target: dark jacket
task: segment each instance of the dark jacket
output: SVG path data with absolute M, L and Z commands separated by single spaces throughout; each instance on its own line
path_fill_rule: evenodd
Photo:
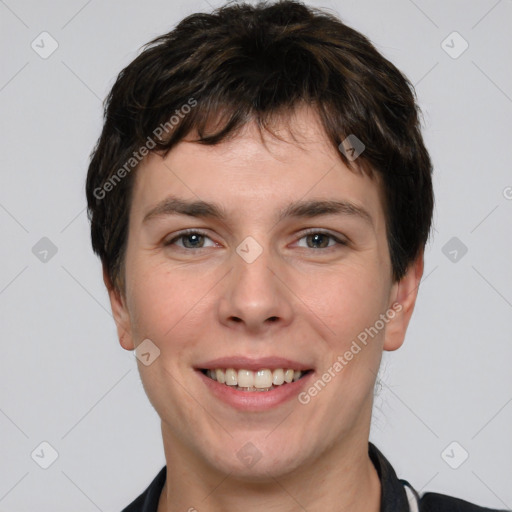
M 437 493 L 425 493 L 421 498 L 408 482 L 398 478 L 393 468 L 384 455 L 369 441 L 369 455 L 378 473 L 381 483 L 381 505 L 380 512 L 409 512 L 415 509 L 411 505 L 410 509 L 405 486 L 410 488 L 410 494 L 416 497 L 419 512 L 507 512 L 481 507 L 460 499 Z M 122 512 L 156 512 L 161 492 L 165 482 L 166 474 L 166 466 L 164 466 L 146 490 Z

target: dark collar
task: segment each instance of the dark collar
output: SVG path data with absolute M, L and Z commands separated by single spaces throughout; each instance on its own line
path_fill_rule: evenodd
M 381 505 L 380 512 L 409 512 L 409 508 L 407 496 L 403 484 L 404 480 L 399 480 L 392 466 L 380 451 L 369 441 L 369 456 L 376 469 L 381 482 Z M 160 471 L 146 490 L 132 503 L 121 512 L 157 512 L 159 498 L 165 482 L 166 476 L 166 465 Z
M 404 480 L 399 480 L 393 468 L 389 462 L 377 448 L 376 446 L 369 442 L 369 455 L 378 473 L 381 484 L 381 503 L 380 512 L 409 512 L 408 498 L 403 485 Z

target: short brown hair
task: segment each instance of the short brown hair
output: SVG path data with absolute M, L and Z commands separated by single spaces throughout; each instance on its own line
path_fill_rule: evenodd
M 330 143 L 336 148 L 351 134 L 364 143 L 365 150 L 357 159 L 357 168 L 371 176 L 377 171 L 381 179 L 393 281 L 400 280 L 409 266 L 423 250 L 430 234 L 434 199 L 432 185 L 432 164 L 422 138 L 414 88 L 403 74 L 376 50 L 368 39 L 333 15 L 292 0 L 256 4 L 230 3 L 210 13 L 196 13 L 185 18 L 172 31 L 149 42 L 138 57 L 120 72 L 105 102 L 103 130 L 91 155 L 86 187 L 93 250 L 99 255 L 113 285 L 123 290 L 123 261 L 127 240 L 129 215 L 134 175 L 143 147 L 165 154 L 192 131 L 200 136 L 195 141 L 204 144 L 216 144 L 233 135 L 251 120 L 268 130 L 272 120 L 286 118 L 298 105 L 307 104 L 315 108 Z M 355 163 L 342 151 L 337 152 L 348 168 L 355 168 Z M 157 127 L 165 127 L 170 136 L 162 137 Z M 168 130 L 172 115 L 180 120 Z M 195 105 L 183 116 L 183 105 Z M 207 132 L 214 119 L 216 130 Z

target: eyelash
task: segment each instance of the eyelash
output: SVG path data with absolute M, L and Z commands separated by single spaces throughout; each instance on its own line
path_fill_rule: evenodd
M 306 237 L 313 234 L 318 234 L 326 236 L 330 238 L 336 242 L 336 245 L 344 246 L 348 246 L 348 242 L 341 240 L 332 234 L 326 231 L 321 230 L 313 228 L 302 233 L 302 236 L 297 240 L 301 240 Z M 174 237 L 170 240 L 164 242 L 163 246 L 169 246 L 173 245 L 176 241 L 181 239 L 189 235 L 196 234 L 211 239 L 206 233 L 200 230 L 194 229 L 189 229 L 179 233 Z M 313 251 L 317 251 L 321 250 L 325 252 L 326 251 L 334 249 L 335 245 L 324 248 L 305 248 Z M 196 251 L 201 249 L 205 249 L 205 247 L 201 247 L 194 249 L 183 247 L 179 248 L 186 251 Z

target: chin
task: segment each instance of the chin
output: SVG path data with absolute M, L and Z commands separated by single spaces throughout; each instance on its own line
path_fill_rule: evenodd
M 251 483 L 266 482 L 270 479 L 281 477 L 292 472 L 305 463 L 304 456 L 304 450 L 300 444 L 285 443 L 284 440 L 277 443 L 269 443 L 267 438 L 267 443 L 249 440 L 240 444 L 235 442 L 228 450 L 224 449 L 211 463 L 221 473 L 230 474 L 230 478 Z

